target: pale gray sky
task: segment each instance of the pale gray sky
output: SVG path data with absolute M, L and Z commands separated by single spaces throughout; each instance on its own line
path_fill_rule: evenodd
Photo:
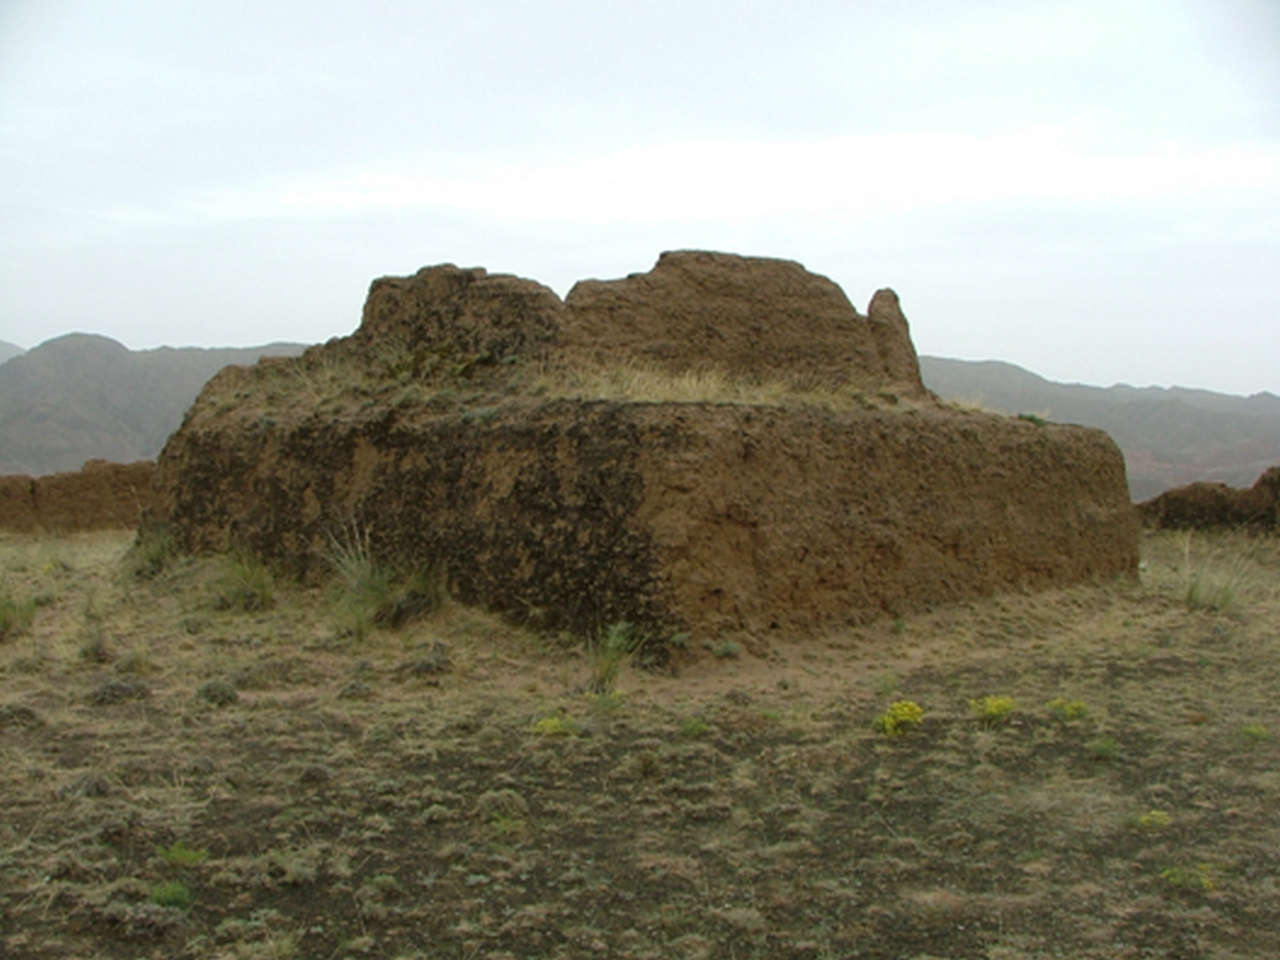
M 370 279 L 445 261 L 533 277 L 564 293 L 574 280 L 647 270 L 661 250 L 700 247 L 795 259 L 838 282 L 860 309 L 880 285 L 899 291 L 920 353 L 1014 362 L 1056 380 L 1197 386 L 1239 393 L 1280 390 L 1280 11 L 1277 0 L 874 0 L 712 3 L 693 0 L 622 5 L 599 2 L 389 3 L 0 0 L 0 338 L 28 347 L 73 329 L 102 333 L 135 347 L 322 340 L 354 329 Z

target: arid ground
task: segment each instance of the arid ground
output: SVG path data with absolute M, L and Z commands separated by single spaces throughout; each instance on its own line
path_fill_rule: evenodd
M 244 559 L 169 557 L 154 543 L 131 551 L 132 533 L 92 533 L 59 538 L 0 535 L 0 957 L 13 958 L 981 958 L 1276 958 L 1280 948 L 1280 540 L 1233 535 L 1147 534 L 1140 578 L 987 599 L 800 642 L 779 636 L 763 656 L 731 644 L 682 639 L 665 670 L 617 660 L 625 644 L 522 633 L 450 602 L 392 630 L 350 589 L 293 585 Z

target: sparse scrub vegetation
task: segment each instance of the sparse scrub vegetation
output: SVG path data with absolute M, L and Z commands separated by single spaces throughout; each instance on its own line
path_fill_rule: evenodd
M 274 576 L 267 565 L 246 551 L 236 551 L 224 558 L 222 570 L 214 585 L 213 604 L 216 609 L 243 612 L 265 611 L 275 603 L 275 587 Z
M 128 575 L 141 580 L 152 579 L 162 572 L 174 556 L 175 548 L 171 534 L 166 529 L 153 527 L 140 530 L 125 556 L 122 566 Z
M 1188 609 L 1210 613 L 1238 615 L 1253 601 L 1273 601 L 1280 587 L 1280 576 L 1262 573 L 1260 569 L 1268 552 L 1268 546 L 1275 538 L 1259 538 L 1243 532 L 1221 533 L 1184 531 L 1164 538 L 1175 537 L 1178 545 L 1176 562 L 1165 553 L 1156 570 L 1159 580 L 1178 592 Z
M 34 617 L 36 605 L 33 599 L 17 597 L 8 585 L 0 583 L 0 643 L 23 634 L 30 627 Z
M 165 881 L 155 885 L 152 889 L 150 895 L 151 901 L 159 906 L 186 909 L 192 905 L 194 898 L 188 886 L 180 881 Z
M 979 721 L 988 726 L 997 726 L 1006 722 L 1016 707 L 1016 702 L 1012 697 L 1001 695 L 990 695 L 969 700 L 970 711 Z
M 167 865 L 178 867 L 192 867 L 204 862 L 208 856 L 208 851 L 204 849 L 191 848 L 181 840 L 177 840 L 166 847 L 157 847 L 157 854 Z
M 1070 700 L 1060 697 L 1056 697 L 1046 703 L 1046 707 L 1054 718 L 1066 723 L 1084 719 L 1088 714 L 1088 706 L 1081 700 Z
M 1280 567 L 1280 545 L 1254 543 L 1239 611 L 1226 618 L 1183 603 L 1182 537 L 1161 533 L 1144 541 L 1145 580 L 999 598 L 905 618 L 901 644 L 889 619 L 821 639 L 773 639 L 769 653 L 725 663 L 700 641 L 669 671 L 642 671 L 631 631 L 608 693 L 586 691 L 594 651 L 524 633 L 457 603 L 394 636 L 372 628 L 364 645 L 333 643 L 332 584 L 279 586 L 273 606 L 239 617 L 208 608 L 225 563 L 218 557 L 187 557 L 147 584 L 120 575 L 125 537 L 0 543 L 0 568 L 14 597 L 50 596 L 20 642 L 0 644 L 0 786 L 6 799 L 0 839 L 0 954 L 51 958 L 165 956 L 269 958 L 424 955 L 428 943 L 460 956 L 751 956 L 1049 956 L 1110 960 L 1118 948 L 1146 956 L 1218 955 L 1254 960 L 1280 955 L 1280 915 L 1267 878 L 1280 873 L 1280 836 L 1274 823 L 1280 600 L 1264 581 Z M 81 658 L 89 627 L 100 627 L 111 662 Z M 988 709 L 1016 696 L 1003 724 L 988 724 Z M 201 691 L 239 693 L 221 708 Z
M 555 714 L 539 718 L 532 726 L 532 731 L 542 737 L 558 737 L 575 735 L 580 732 L 581 728 L 573 719 L 561 714 Z

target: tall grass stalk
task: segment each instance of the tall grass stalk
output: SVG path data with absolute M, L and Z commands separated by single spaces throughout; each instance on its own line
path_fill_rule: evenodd
M 32 623 L 36 606 L 34 599 L 16 599 L 7 584 L 0 587 L 0 641 L 4 641 L 24 633 Z

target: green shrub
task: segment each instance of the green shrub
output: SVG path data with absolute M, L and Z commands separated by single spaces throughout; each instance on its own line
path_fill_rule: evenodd
M 1213 864 L 1205 863 L 1200 863 L 1190 866 L 1174 866 L 1166 868 L 1160 871 L 1160 877 L 1173 887 L 1186 890 L 1210 891 L 1216 888 L 1218 870 Z
M 888 736 L 899 736 L 911 728 L 919 726 L 923 723 L 924 711 L 916 702 L 908 700 L 899 700 L 890 704 L 889 708 L 874 721 L 874 727 Z
M 161 859 L 171 866 L 186 867 L 195 866 L 207 859 L 208 851 L 204 849 L 194 849 L 189 847 L 181 840 L 177 840 L 168 847 L 157 847 L 157 853 Z
M 679 735 L 686 738 L 694 738 L 699 737 L 707 733 L 711 730 L 711 726 L 702 718 L 696 715 L 690 715 L 681 721 L 678 731 Z
M 1171 825 L 1173 818 L 1167 811 L 1160 809 L 1151 809 L 1132 818 L 1131 825 L 1135 828 L 1152 832 L 1160 830 Z
M 177 881 L 169 881 L 157 884 L 151 890 L 150 897 L 153 903 L 162 906 L 184 909 L 190 906 L 194 899 L 190 890 L 184 883 Z
M 1005 723 L 1016 707 L 1016 703 L 1013 698 L 1006 696 L 986 696 L 976 699 L 970 699 L 969 704 L 971 711 L 978 720 L 987 725 L 992 726 Z
M 714 656 L 720 659 L 737 659 L 741 654 L 742 648 L 740 644 L 731 640 L 725 640 L 713 647 L 712 652 Z
M 547 737 L 572 736 L 582 731 L 580 726 L 570 718 L 562 715 L 551 715 L 540 718 L 532 726 L 532 732 L 540 736 Z
M 1046 706 L 1050 713 L 1057 719 L 1064 722 L 1069 722 L 1081 719 L 1087 715 L 1088 707 L 1083 701 L 1077 700 L 1069 701 L 1059 697 L 1047 702 Z

